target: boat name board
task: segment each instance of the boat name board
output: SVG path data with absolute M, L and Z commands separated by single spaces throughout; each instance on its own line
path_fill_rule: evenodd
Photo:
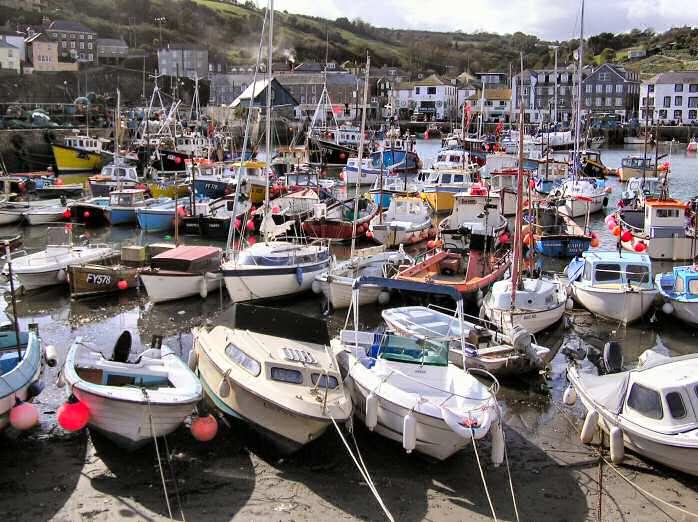
M 112 276 L 105 274 L 100 274 L 88 273 L 86 279 L 87 284 L 91 284 L 97 286 L 107 286 L 112 284 Z

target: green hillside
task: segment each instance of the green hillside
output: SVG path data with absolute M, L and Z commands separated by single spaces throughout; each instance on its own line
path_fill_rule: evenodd
M 368 49 L 374 64 L 400 66 L 410 71 L 434 71 L 441 74 L 457 74 L 463 71 L 507 71 L 510 63 L 517 70 L 521 50 L 527 67 L 551 67 L 553 62 L 552 44 L 560 45 L 560 63 L 568 62 L 576 45 L 576 41 L 550 42 L 520 32 L 503 35 L 481 32 L 470 34 L 377 28 L 360 20 L 351 21 L 345 18 L 330 20 L 278 11 L 275 16 L 275 60 L 294 55 L 296 61 L 324 61 L 328 42 L 327 54 L 331 60 L 362 62 Z M 208 46 L 211 59 L 226 59 L 233 63 L 255 61 L 263 13 L 252 2 L 238 3 L 233 0 L 52 0 L 51 17 L 78 20 L 98 31 L 104 37 L 122 37 L 135 47 L 151 52 L 160 45 L 160 30 L 164 42 L 190 42 Z M 622 34 L 601 33 L 588 39 L 588 63 L 612 61 L 635 68 L 646 76 L 672 69 L 698 68 L 698 28 L 683 27 L 656 34 L 650 30 L 636 30 Z M 40 23 L 40 14 L 0 9 L 0 19 L 7 19 L 13 27 L 16 22 Z M 627 61 L 627 49 L 641 46 L 649 51 L 647 58 Z M 163 16 L 166 20 L 160 27 L 154 20 Z

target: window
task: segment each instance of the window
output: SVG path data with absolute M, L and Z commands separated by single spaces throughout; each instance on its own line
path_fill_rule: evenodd
M 626 270 L 626 276 L 628 283 L 646 284 L 650 282 L 650 276 L 649 267 L 642 265 L 627 265 Z
M 420 93 L 420 89 L 419 87 L 415 87 L 415 94 L 419 95 Z
M 84 49 L 84 45 L 85 46 L 84 42 L 80 42 L 79 44 L 79 48 L 82 49 Z
M 585 87 L 586 93 L 592 93 L 593 91 L 593 86 L 591 84 L 587 84 Z
M 623 84 L 617 84 L 615 87 L 616 94 L 617 93 L 622 93 L 623 91 Z
M 688 107 L 691 108 L 698 108 L 698 97 L 689 97 L 688 100 Z
M 683 103 L 683 97 L 681 96 L 675 96 L 674 99 L 674 105 L 677 106 L 681 106 Z
M 596 282 L 601 282 L 618 281 L 620 278 L 620 265 L 618 264 L 601 263 L 597 265 L 596 264 L 595 275 Z
M 680 393 L 676 392 L 669 392 L 665 397 L 671 416 L 675 419 L 681 419 L 685 417 L 687 412 L 683 401 Z
M 619 106 L 617 107 L 623 106 L 623 98 L 621 97 L 616 97 L 615 100 L 615 106 Z
M 614 88 L 612 84 L 609 84 L 605 86 L 605 92 L 608 94 L 612 93 Z
M 675 84 L 674 87 L 674 92 L 683 92 L 683 84 Z
M 606 97 L 605 100 L 605 106 L 611 106 L 612 102 L 612 99 L 610 97 Z
M 659 208 L 658 210 L 657 208 L 656 216 L 659 218 L 674 218 L 679 216 L 679 210 L 675 209 L 667 209 Z
M 303 384 L 303 377 L 301 372 L 297 370 L 275 367 L 271 367 L 271 378 L 274 380 L 295 384 Z
M 590 97 L 586 97 L 585 100 L 585 105 L 586 107 L 590 107 L 592 103 L 592 98 Z
M 659 117 L 663 119 L 666 119 L 667 117 L 667 111 L 663 109 L 661 110 L 659 110 Z
M 680 294 L 684 293 L 685 289 L 684 279 L 680 277 L 675 279 L 673 290 L 674 293 Z
M 665 96 L 663 99 L 663 107 L 668 108 L 671 106 L 671 96 Z
M 689 87 L 689 91 L 690 93 L 694 93 L 698 92 L 698 84 L 690 84 Z
M 427 90 L 427 94 L 430 95 L 435 95 L 437 91 L 436 88 L 437 87 L 428 87 Z
M 595 105 L 598 106 L 602 106 L 602 98 L 600 97 L 596 97 L 595 100 Z
M 688 113 L 688 119 L 691 121 L 698 119 L 698 111 L 694 110 L 689 110 Z
M 627 400 L 628 407 L 645 416 L 654 419 L 659 420 L 663 418 L 663 410 L 660 397 L 657 392 L 636 383 L 632 387 Z
M 559 89 L 559 94 L 563 96 L 566 94 L 566 87 L 564 86 L 560 86 Z M 589 90 L 586 92 L 590 92 Z
M 72 33 L 69 35 L 70 39 L 76 39 L 76 35 L 73 33 Z
M 567 82 L 567 73 L 562 73 L 560 77 L 560 80 L 562 83 Z
M 67 43 L 66 41 L 63 41 L 61 42 L 62 48 L 67 48 Z
M 70 45 L 71 49 L 75 49 L 76 47 L 75 42 L 70 42 Z
M 259 376 L 261 369 L 261 364 L 231 343 L 226 347 L 225 351 L 228 358 L 254 376 Z
M 600 94 L 601 93 L 603 92 L 603 85 L 599 84 L 597 84 L 596 87 L 596 93 Z
M 311 376 L 312 384 L 317 386 L 321 388 L 328 388 L 332 389 L 336 388 L 339 384 L 337 378 L 333 376 L 323 375 L 314 372 Z
M 90 41 L 87 45 L 87 48 L 91 50 L 93 47 L 93 45 Z
M 88 35 L 88 40 L 92 40 L 93 39 L 93 35 L 91 34 Z
M 682 111 L 680 110 L 675 110 L 673 116 L 674 120 L 682 120 Z
M 653 84 L 649 84 L 648 87 L 648 93 L 654 93 L 655 89 L 655 86 Z

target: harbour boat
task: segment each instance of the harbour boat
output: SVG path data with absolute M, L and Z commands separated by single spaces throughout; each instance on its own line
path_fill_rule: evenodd
M 192 190 L 197 196 L 212 199 L 216 199 L 221 198 L 234 192 L 237 181 L 237 174 L 231 163 L 217 162 L 206 161 L 187 161 L 187 171 L 192 182 Z
M 251 159 L 243 162 L 239 161 L 233 163 L 232 166 L 240 174 L 244 169 L 244 174 L 243 183 L 246 183 L 246 188 L 249 192 L 249 197 L 252 204 L 256 206 L 264 202 L 266 187 L 268 176 L 268 168 L 266 163 L 255 159 Z M 274 188 L 270 186 L 270 195 L 273 198 L 279 195 L 279 189 L 274 190 Z
M 136 288 L 139 284 L 139 267 L 127 265 L 121 261 L 121 256 L 116 255 L 97 263 L 85 263 L 77 265 L 69 265 L 67 271 L 67 277 L 69 284 L 71 297 L 76 298 L 97 296 L 125 291 L 129 289 Z
M 472 244 L 478 251 L 492 250 L 504 245 L 507 241 L 501 240 L 508 227 L 507 219 L 500 213 L 499 199 L 490 194 L 487 188 L 475 183 L 468 191 L 456 194 L 452 213 L 438 224 L 438 232 L 446 249 L 456 249 L 460 251 L 468 251 Z
M 224 241 L 228 238 L 231 224 L 239 220 L 241 224 L 251 208 L 251 203 L 246 199 L 240 199 L 235 205 L 234 196 L 230 195 L 214 200 L 195 201 L 193 215 L 182 216 L 180 228 L 185 235 L 197 235 L 205 238 Z M 233 217 L 234 210 L 238 215 Z
M 276 147 L 275 155 L 270 163 L 270 167 L 278 178 L 289 173 L 301 170 L 309 161 L 308 153 L 306 147 L 292 144 L 286 147 Z
M 693 265 L 673 267 L 672 272 L 656 274 L 655 285 L 664 303 L 661 310 L 668 315 L 672 315 L 693 326 L 698 325 L 698 267 Z
M 599 316 L 626 324 L 636 321 L 648 313 L 658 294 L 653 282 L 651 260 L 646 254 L 593 251 L 583 253 L 581 258 L 575 258 L 566 269 L 566 273 L 574 300 L 591 312 Z
M 47 231 L 47 245 L 45 250 L 15 258 L 12 262 L 12 270 L 26 291 L 66 283 L 67 266 L 74 264 L 96 262 L 110 257 L 114 254 L 112 248 L 105 244 L 75 243 L 72 234 L 72 229 L 51 227 Z
M 62 202 L 43 206 L 33 206 L 27 209 L 24 214 L 24 218 L 28 224 L 33 226 L 38 225 L 42 225 L 60 222 L 66 220 L 66 213 L 68 209 L 68 204 L 67 200 Z
M 439 151 L 435 160 L 432 164 L 431 169 L 436 170 L 467 170 L 473 162 L 471 161 L 469 153 L 462 149 L 458 148 L 444 148 Z
M 46 179 L 37 180 L 34 192 L 39 199 L 57 199 L 61 198 L 74 199 L 83 197 L 85 188 L 83 184 L 67 184 L 51 180 L 44 178 Z
M 292 222 L 295 230 L 300 232 L 302 223 L 312 216 L 315 210 L 315 206 L 321 202 L 318 192 L 313 188 L 301 188 L 278 197 L 272 200 L 273 205 L 271 209 L 271 218 L 276 225 L 280 225 L 286 222 Z M 265 207 L 263 206 L 253 211 L 253 217 L 256 228 L 260 227 L 265 215 Z
M 559 210 L 571 218 L 581 217 L 601 211 L 608 203 L 608 194 L 611 188 L 605 186 L 604 180 L 599 179 L 578 177 L 565 180 L 549 197 L 558 206 Z
M 179 246 L 152 257 L 150 268 L 144 268 L 139 272 L 140 279 L 147 292 L 151 302 L 156 303 L 180 299 L 197 295 L 206 298 L 208 293 L 222 287 L 222 277 L 221 270 L 222 250 L 216 247 L 204 246 Z
M 687 221 L 686 217 L 688 205 L 684 202 L 668 197 L 645 198 L 644 207 L 639 209 L 621 208 L 615 214 L 616 223 L 620 228 L 620 239 L 622 247 L 632 252 L 646 252 L 651 259 L 664 260 L 693 260 L 698 253 L 696 249 L 696 235 L 695 230 Z
M 618 176 L 621 182 L 625 182 L 632 178 L 647 176 L 655 172 L 655 166 L 654 161 L 650 158 L 634 156 L 629 156 L 622 159 L 621 166 L 618 170 Z
M 696 137 L 692 137 L 687 146 L 687 152 L 691 153 L 694 152 L 698 152 L 698 141 Z
M 661 464 L 691 475 L 698 475 L 698 421 L 694 412 L 695 390 L 698 383 L 698 356 L 694 354 L 673 358 L 648 350 L 641 355 L 637 367 L 631 370 L 615 371 L 601 375 L 583 371 L 577 362 L 568 365 L 567 374 L 570 385 L 565 394 L 567 404 L 574 405 L 578 397 L 587 412 L 580 436 L 583 443 L 590 443 L 599 428 L 609 437 L 611 460 L 619 465 L 625 457 L 625 449 Z
M 122 161 L 114 161 L 116 162 L 103 167 L 99 175 L 95 176 L 89 178 L 89 183 L 90 191 L 93 197 L 108 197 L 113 190 L 135 189 L 141 185 L 135 166 L 129 165 Z
M 27 213 L 35 209 L 51 207 L 62 204 L 60 199 L 55 200 L 40 200 L 34 201 L 6 202 L 0 203 L 0 225 L 8 225 L 22 222 L 25 218 Z M 37 215 L 36 219 L 37 223 L 40 219 L 40 215 Z
M 109 210 L 108 208 L 109 221 L 111 225 L 121 225 L 135 223 L 137 222 L 136 213 L 136 208 L 142 208 L 157 203 L 154 199 L 146 203 L 145 195 L 145 191 L 141 189 L 125 189 L 112 191 L 109 195 Z
M 471 443 L 492 433 L 493 447 L 503 443 L 499 410 L 496 399 L 497 383 L 491 389 L 476 379 L 470 371 L 461 369 L 449 362 L 449 344 L 422 337 L 403 336 L 388 332 L 379 333 L 359 330 L 354 325 L 354 329 L 342 329 L 338 338 L 331 341 L 331 347 L 336 356 L 356 408 L 355 413 L 368 429 L 401 444 L 408 453 L 415 451 L 438 460 L 445 460 Z M 373 278 L 360 278 L 355 285 L 355 293 L 359 293 L 361 285 L 381 283 Z M 493 459 L 497 465 L 501 461 L 493 450 Z M 462 301 L 456 291 L 452 293 L 461 305 Z M 358 325 L 358 312 L 354 312 L 354 323 Z M 465 347 L 465 341 L 461 335 L 461 346 Z
M 660 177 L 630 178 L 621 196 L 624 209 L 637 209 L 644 208 L 644 203 L 647 198 L 661 198 L 666 189 L 666 176 Z
M 436 235 L 436 228 L 432 220 L 432 210 L 421 198 L 404 196 L 392 197 L 387 212 L 377 214 L 370 222 L 367 236 L 388 248 L 396 248 L 404 244 L 412 244 L 432 238 Z
M 387 175 L 388 170 L 385 166 L 381 167 L 380 158 L 376 159 L 371 157 L 362 157 L 360 169 L 359 166 L 359 158 L 353 157 L 348 159 L 344 168 L 340 174 L 340 180 L 348 186 L 353 186 L 357 184 L 361 186 L 372 185 L 383 175 Z
M 516 191 L 516 177 L 518 172 L 518 168 L 508 168 L 490 172 L 489 187 L 489 191 L 499 202 L 500 213 L 505 216 L 513 216 L 516 211 L 517 192 Z M 530 172 L 525 175 L 530 178 Z
M 587 224 L 583 227 L 579 225 L 557 207 L 545 205 L 534 205 L 531 222 L 527 230 L 530 232 L 536 252 L 549 257 L 568 258 L 579 256 L 589 249 L 593 238 Z
M 109 211 L 110 197 L 94 197 L 72 202 L 68 206 L 69 215 L 72 222 L 80 223 L 86 226 L 93 227 L 107 225 L 110 223 L 110 215 Z
M 168 435 L 178 428 L 191 413 L 202 397 L 202 388 L 197 378 L 176 353 L 167 347 L 156 344 L 138 354 L 132 352 L 132 337 L 126 330 L 120 336 L 109 358 L 80 337 L 76 338 L 67 353 L 63 372 L 67 393 L 72 393 L 89 411 L 88 428 L 96 430 L 122 448 L 133 450 L 152 442 L 154 438 Z
M 422 188 L 422 184 L 416 181 L 414 176 L 409 177 L 405 176 L 379 178 L 373 186 L 368 192 L 369 195 L 381 209 L 385 209 L 389 208 L 392 198 L 396 196 L 417 196 Z
M 352 400 L 346 393 L 335 357 L 324 345 L 300 341 L 239 329 L 217 326 L 212 329 L 198 328 L 193 330 L 193 347 L 196 370 L 204 387 L 205 394 L 225 416 L 246 422 L 279 454 L 291 454 L 320 437 L 333 422 L 343 424 L 350 418 L 352 411 Z
M 586 177 L 601 178 L 615 174 L 614 172 L 603 164 L 601 157 L 601 153 L 597 150 L 590 150 L 581 150 L 578 155 L 581 166 L 579 173 Z M 570 154 L 569 160 L 570 164 L 574 161 L 574 154 Z
M 354 198 L 342 201 L 338 201 L 329 205 L 321 203 L 315 205 L 313 216 L 305 220 L 301 227 L 306 237 L 327 239 L 335 241 L 344 241 L 364 236 L 369 229 L 371 221 L 378 213 L 378 206 L 371 200 L 361 199 L 356 207 L 354 203 Z M 358 214 L 354 213 L 358 207 Z
M 554 357 L 555 353 L 546 347 L 534 343 L 531 333 L 520 327 L 514 328 L 511 334 L 504 334 L 489 322 L 470 320 L 460 316 L 457 311 L 431 305 L 427 307 L 421 306 L 406 306 L 386 309 L 382 311 L 382 317 L 389 329 L 397 334 L 417 339 L 421 338 L 448 345 L 448 361 L 461 368 L 484 370 L 498 377 L 521 375 L 542 370 Z M 464 336 L 464 347 L 459 341 Z
M 176 200 L 167 199 L 159 203 L 146 207 L 136 207 L 136 215 L 139 227 L 146 232 L 167 232 L 175 229 L 175 221 L 182 218 L 186 214 L 190 207 L 190 198 L 180 198 Z
M 331 310 L 347 308 L 351 304 L 352 288 L 354 280 L 362 276 L 380 276 L 386 278 L 392 277 L 400 267 L 410 263 L 411 259 L 401 250 L 397 252 L 386 252 L 383 246 L 355 250 L 349 259 L 332 264 L 327 269 L 316 276 L 311 289 L 316 293 L 322 293 Z M 381 285 L 363 285 L 359 297 L 359 304 L 363 305 L 386 301 L 390 296 Z
M 416 183 L 421 183 L 421 191 L 425 199 L 437 214 L 441 214 L 451 212 L 454 206 L 454 198 L 456 194 L 466 191 L 475 183 L 478 175 L 478 169 L 475 165 L 470 165 L 464 169 L 454 170 L 447 169 L 429 170 L 421 170 Z
M 92 172 L 100 169 L 102 165 L 102 158 L 103 140 L 85 135 L 76 135 L 66 137 L 63 144 L 59 144 L 55 143 L 51 144 L 54 159 L 58 170 L 60 174 L 82 172 Z
M 10 422 L 10 414 L 12 409 L 18 405 L 17 401 L 29 401 L 41 391 L 40 381 L 45 360 L 45 354 L 37 329 L 31 329 L 28 334 L 23 331 L 19 346 L 17 346 L 17 336 L 13 326 L 3 325 L 0 335 L 0 433 Z

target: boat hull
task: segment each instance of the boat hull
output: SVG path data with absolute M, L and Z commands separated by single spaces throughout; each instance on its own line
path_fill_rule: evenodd
M 373 236 L 372 239 L 377 242 L 384 245 L 389 248 L 394 248 L 398 247 L 402 244 L 414 244 L 428 239 L 435 236 L 435 229 L 431 223 L 409 229 L 405 229 L 388 223 L 384 225 L 376 225 L 372 224 L 370 229 Z
M 533 334 L 541 331 L 549 327 L 559 321 L 564 313 L 565 309 L 565 302 L 560 303 L 557 307 L 546 310 L 535 311 L 529 310 L 504 310 L 492 308 L 487 298 L 483 304 L 484 313 L 487 319 L 496 325 L 499 330 L 506 334 L 511 334 L 514 328 L 518 326 Z
M 180 299 L 199 295 L 203 296 L 222 287 L 222 277 L 218 274 L 191 274 L 171 272 L 170 274 L 145 271 L 140 274 L 140 278 L 145 288 L 151 302 L 158 303 Z
M 653 289 L 638 291 L 615 291 L 586 288 L 577 283 L 572 283 L 572 297 L 580 304 L 593 313 L 600 316 L 627 324 L 637 320 L 644 316 L 654 304 L 655 299 L 659 290 Z
M 572 198 L 567 198 L 562 206 L 559 207 L 561 212 L 563 212 L 571 218 L 586 216 L 587 211 L 591 214 L 601 211 L 607 201 L 606 195 L 597 195 L 590 198 L 590 202 Z
M 53 144 L 52 149 L 57 168 L 60 173 L 87 172 L 98 171 L 102 166 L 102 157 L 100 153 L 87 151 L 61 145 Z
M 633 236 L 632 240 L 627 242 L 622 241 L 621 243 L 624 249 L 634 252 L 635 245 L 642 241 L 646 246 L 646 253 L 652 260 L 670 260 L 674 261 L 689 260 L 695 259 L 696 255 L 695 240 L 690 237 L 670 237 L 666 238 L 656 237 L 650 239 L 640 236 Z
M 352 291 L 353 279 L 349 277 L 329 277 L 328 279 L 322 280 L 317 280 L 321 290 L 325 298 L 331 305 L 334 310 L 348 308 L 352 300 Z M 382 289 L 380 287 L 371 285 L 363 285 L 359 291 L 359 305 L 375 304 Z
M 589 249 L 591 242 L 591 236 L 580 236 L 582 237 L 561 235 L 552 237 L 541 236 L 535 237 L 535 248 L 538 253 L 549 257 L 566 258 L 577 257 Z
M 139 282 L 138 275 L 138 269 L 121 266 L 83 265 L 72 265 L 68 267 L 68 278 L 72 297 L 86 297 L 106 294 L 111 293 L 116 293 L 137 287 Z M 121 281 L 126 281 L 127 287 L 123 289 L 118 286 Z

